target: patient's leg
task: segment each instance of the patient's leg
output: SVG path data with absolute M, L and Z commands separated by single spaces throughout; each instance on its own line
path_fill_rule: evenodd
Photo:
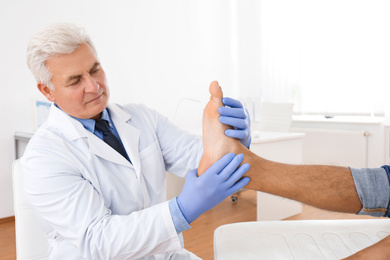
M 223 94 L 218 82 L 215 81 L 210 84 L 209 90 L 211 95 L 210 100 L 205 108 L 203 116 L 203 146 L 204 150 L 198 170 L 198 176 L 203 173 L 214 163 L 228 153 L 232 152 L 236 154 L 242 153 L 244 157 L 243 163 L 250 163 L 250 169 L 245 175 L 251 179 L 246 188 L 262 191 L 293 199 L 302 201 L 315 206 L 327 209 L 330 208 L 314 201 L 322 196 L 314 196 L 313 190 L 322 191 L 322 194 L 327 194 L 328 199 L 323 201 L 329 201 L 329 195 L 333 190 L 335 197 L 340 197 L 339 192 L 334 192 L 334 188 L 339 184 L 344 183 L 339 176 L 332 178 L 333 175 L 340 175 L 344 178 L 347 178 L 348 189 L 354 188 L 351 173 L 340 173 L 340 169 L 336 169 L 328 166 L 322 167 L 306 165 L 291 165 L 274 162 L 265 159 L 253 153 L 248 149 L 237 139 L 226 136 L 225 131 L 228 127 L 220 122 L 218 108 L 223 106 L 222 100 Z M 348 172 L 348 167 L 342 170 Z M 329 182 L 333 179 L 337 183 Z M 342 190 L 341 186 L 338 190 Z M 312 182 L 307 181 L 312 179 Z
M 250 170 L 244 175 L 250 177 L 250 181 L 245 188 L 262 191 L 303 202 L 313 206 L 329 210 L 354 213 L 358 212 L 362 206 L 358 197 L 356 191 L 350 170 L 346 167 L 342 167 L 321 165 L 293 165 L 280 163 L 267 160 L 253 153 L 243 145 L 238 139 L 227 137 L 224 132 L 228 127 L 220 122 L 218 108 L 223 106 L 222 100 L 223 94 L 218 82 L 214 81 L 210 85 L 209 89 L 211 96 L 210 100 L 206 106 L 203 116 L 203 144 L 204 152 L 198 170 L 199 176 L 206 171 L 210 166 L 227 153 L 232 152 L 236 154 L 241 153 L 245 156 L 243 163 L 250 163 Z

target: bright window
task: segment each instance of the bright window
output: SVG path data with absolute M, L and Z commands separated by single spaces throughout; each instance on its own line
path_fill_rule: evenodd
M 361 0 L 342 0 L 314 1 L 304 0 L 298 1 L 262 0 L 260 9 L 261 17 L 261 50 L 260 59 L 264 65 L 261 74 L 261 91 L 263 100 L 278 102 L 293 102 L 295 113 L 314 114 L 339 114 L 382 115 L 385 109 L 385 104 L 390 99 L 390 1 L 380 0 L 365 1 Z

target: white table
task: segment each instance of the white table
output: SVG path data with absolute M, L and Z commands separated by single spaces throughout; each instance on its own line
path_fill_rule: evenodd
M 279 162 L 293 164 L 302 164 L 303 148 L 303 143 L 304 133 L 274 132 L 254 132 L 250 150 L 256 154 L 266 159 Z M 298 214 L 302 212 L 302 207 L 301 203 L 276 196 L 261 192 L 257 192 L 257 220 L 279 220 Z

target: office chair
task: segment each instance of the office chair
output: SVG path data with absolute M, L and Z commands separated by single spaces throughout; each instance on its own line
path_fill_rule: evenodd
M 20 179 L 21 173 L 21 168 L 19 160 L 15 160 L 12 167 L 13 171 L 12 175 L 13 183 L 14 206 L 15 220 L 16 246 L 17 260 L 40 260 L 47 259 L 48 247 L 48 242 L 39 224 L 33 211 L 25 202 L 23 198 Z
M 379 241 L 390 234 L 390 219 L 352 219 L 350 220 L 306 220 L 246 222 L 223 225 L 217 228 L 214 233 L 214 254 L 215 260 L 230 260 L 243 259 L 247 260 L 262 259 L 273 260 L 282 259 L 286 260 L 301 259 L 329 259 L 333 260 L 344 258 L 353 254 Z

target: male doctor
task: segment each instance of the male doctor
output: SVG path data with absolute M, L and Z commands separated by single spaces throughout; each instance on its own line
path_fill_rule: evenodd
M 29 43 L 27 54 L 27 63 L 36 80 L 39 91 L 49 100 L 53 102 L 48 120 L 37 131 L 29 143 L 22 160 L 22 183 L 26 201 L 34 209 L 49 242 L 48 256 L 52 259 L 200 259 L 183 248 L 181 232 L 190 228 L 189 224 L 204 212 L 215 206 L 231 194 L 244 187 L 249 181 L 248 177 L 241 178 L 250 166 L 246 164 L 240 165 L 243 160 L 243 155 L 228 154 L 214 164 L 201 176 L 197 177 L 197 167 L 202 154 L 202 143 L 200 139 L 180 130 L 156 112 L 141 105 L 123 105 L 109 104 L 109 90 L 105 74 L 94 47 L 89 37 L 83 29 L 71 24 L 60 23 L 49 26 L 34 36 Z M 228 109 L 221 112 L 221 119 L 234 128 L 227 135 L 239 139 L 247 148 L 250 143 L 249 119 L 238 101 L 225 97 L 224 102 Z M 187 179 L 180 195 L 169 201 L 165 201 L 166 170 Z

